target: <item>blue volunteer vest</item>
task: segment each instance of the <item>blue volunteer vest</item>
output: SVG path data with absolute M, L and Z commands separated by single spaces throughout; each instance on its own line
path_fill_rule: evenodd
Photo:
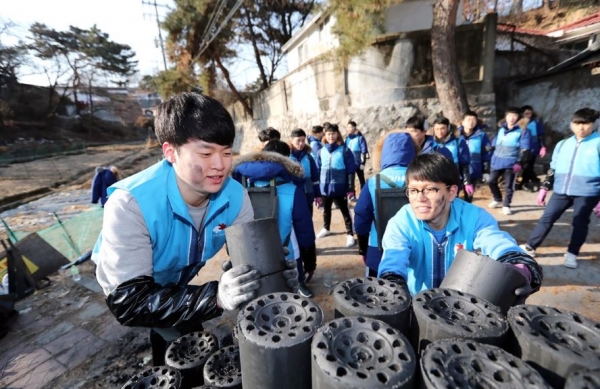
M 346 146 L 352 153 L 356 161 L 360 162 L 361 149 L 360 144 L 360 139 L 363 137 L 359 135 L 356 136 L 351 138 L 352 137 L 347 137 L 345 141 Z
M 482 163 L 483 146 L 483 142 L 484 132 L 478 132 L 467 138 L 466 139 L 470 154 L 470 173 L 472 178 L 477 179 L 482 177 L 483 170 Z
M 571 196 L 596 196 L 600 195 L 600 136 L 596 131 L 579 142 L 578 142 L 575 135 L 558 143 L 554 151 L 551 166 L 555 171 L 554 192 Z
M 395 166 L 382 170 L 379 174 L 387 177 L 400 188 L 404 187 L 406 182 L 406 173 L 407 167 Z M 376 192 L 376 177 L 374 176 L 368 179 L 367 184 L 368 185 L 374 210 L 374 215 L 377 215 Z M 378 247 L 378 234 L 376 228 L 375 219 L 371 224 L 371 229 L 370 231 L 368 245 L 374 247 Z M 390 188 L 390 186 L 382 180 L 380 180 L 380 188 Z
M 312 194 L 314 191 L 313 187 L 313 183 L 311 179 L 311 167 L 310 160 L 307 153 L 304 155 L 300 161 L 296 157 L 291 154 L 290 159 L 298 163 L 302 166 L 303 172 L 303 176 L 305 180 L 304 185 L 304 190 L 307 195 Z
M 292 215 L 294 202 L 294 197 L 297 186 L 290 182 L 277 184 L 278 217 L 277 221 L 282 243 L 283 245 L 287 238 L 287 247 L 290 253 L 286 256 L 286 260 L 295 259 L 300 255 L 295 251 L 293 239 L 291 239 L 291 233 L 293 225 Z M 269 185 L 269 181 L 255 181 L 254 184 L 258 187 L 264 187 Z
M 175 172 L 171 164 L 165 159 L 149 168 L 118 182 L 109 188 L 109 195 L 116 189 L 126 190 L 136 199 L 150 236 L 153 254 L 153 279 L 162 286 L 172 282 L 184 286 L 194 277 L 207 260 L 213 257 L 223 246 L 225 242 L 224 229 L 232 224 L 240 212 L 243 201 L 243 187 L 228 176 L 220 191 L 211 195 L 203 225 L 199 232 L 195 227 L 177 185 Z M 93 251 L 97 254 L 102 243 L 102 233 Z
M 340 145 L 331 154 L 326 147 L 323 147 L 320 152 L 321 162 L 321 171 L 320 178 L 321 192 L 325 194 L 328 193 L 327 186 L 332 185 L 341 184 L 345 186 L 347 181 L 347 174 L 345 168 L 344 155 L 345 147 Z
M 496 141 L 496 147 L 494 152 L 494 156 L 501 158 L 505 158 L 512 159 L 516 162 L 518 158 L 519 152 L 519 147 L 522 131 L 520 127 L 516 126 L 513 129 L 507 132 L 505 128 L 501 127 L 498 133 Z

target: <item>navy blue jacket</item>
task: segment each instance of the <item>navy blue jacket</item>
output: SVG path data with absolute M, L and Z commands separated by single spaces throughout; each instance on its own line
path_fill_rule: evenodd
M 355 163 L 352 153 L 343 145 L 325 143 L 316 158 L 316 163 L 320 172 L 320 191 L 322 196 L 335 197 L 345 197 L 347 193 L 354 190 L 354 183 L 352 178 L 358 167 Z M 338 148 L 343 148 L 343 158 L 335 158 L 334 165 L 327 169 L 324 165 L 324 161 L 331 155 L 335 153 Z
M 305 181 L 304 188 L 308 203 L 312 203 L 315 197 L 320 197 L 319 180 L 319 170 L 308 146 L 303 149 L 299 151 L 294 149 L 291 150 L 290 158 L 301 165 L 303 169 Z
M 97 167 L 95 175 L 92 181 L 91 196 L 91 203 L 96 204 L 99 200 L 103 208 L 107 200 L 107 189 L 113 184 L 117 182 L 117 180 L 115 176 L 111 170 L 103 167 Z
M 312 135 L 307 136 L 307 140 L 311 149 L 312 149 L 311 153 L 312 157 L 316 160 L 319 152 L 321 150 L 322 146 L 321 140 L 318 139 Z

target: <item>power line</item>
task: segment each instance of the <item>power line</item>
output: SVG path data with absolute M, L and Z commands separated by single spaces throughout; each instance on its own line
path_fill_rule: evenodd
M 162 7 L 170 9 L 169 7 L 163 4 L 157 4 L 156 0 L 153 0 L 153 2 L 149 2 L 142 0 L 142 4 L 145 5 L 154 6 L 154 16 L 155 16 L 158 29 L 158 38 L 161 50 L 163 60 L 164 70 L 167 70 L 167 64 L 165 52 L 164 43 L 162 36 L 161 27 L 159 18 L 158 7 Z
M 196 56 L 195 59 L 199 58 L 201 54 L 205 51 L 212 42 L 218 35 L 242 4 L 243 0 L 237 0 L 236 2 L 219 27 L 206 41 L 202 42 L 200 46 L 201 48 L 199 52 Z

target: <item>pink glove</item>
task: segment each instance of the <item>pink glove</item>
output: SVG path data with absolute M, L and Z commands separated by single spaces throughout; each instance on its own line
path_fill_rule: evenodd
M 347 195 L 348 199 L 350 200 L 355 199 L 355 192 L 348 192 Z
M 316 208 L 321 208 L 323 204 L 322 202 L 322 198 L 320 197 L 316 197 L 314 201 L 316 206 L 318 207 Z
M 545 148 L 547 147 L 541 147 L 539 152 L 539 156 L 543 158 L 546 154 L 547 149 Z
M 466 185 L 465 186 L 465 192 L 468 194 L 466 195 L 472 196 L 474 193 L 474 186 L 470 184 Z
M 545 199 L 547 192 L 547 190 L 545 189 L 540 189 L 538 193 L 538 195 L 536 201 L 539 206 L 545 206 L 546 204 Z
M 519 164 L 514 164 L 512 169 L 514 173 L 519 173 L 522 169 L 521 165 Z
M 593 210 L 593 213 L 598 217 L 600 217 L 600 201 Z
M 527 283 L 531 283 L 531 272 L 527 266 L 523 264 L 507 264 L 516 270 L 524 276 L 527 281 Z

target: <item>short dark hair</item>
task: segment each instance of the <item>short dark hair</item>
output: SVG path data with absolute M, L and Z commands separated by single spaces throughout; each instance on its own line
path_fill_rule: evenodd
M 330 124 L 323 130 L 326 132 L 339 132 L 339 128 L 337 124 Z
M 264 142 L 272 140 L 279 140 L 281 139 L 281 135 L 279 131 L 271 127 L 266 128 L 268 129 L 262 130 L 260 131 L 258 136 L 260 141 Z
M 317 125 L 313 126 L 312 125 L 311 133 L 314 134 L 318 134 L 323 132 L 323 126 Z
M 420 115 L 414 115 L 407 120 L 405 126 L 407 128 L 413 128 L 418 129 L 422 131 L 425 131 L 424 124 L 424 118 Z
M 187 143 L 191 140 L 199 140 L 224 146 L 232 146 L 235 138 L 235 127 L 231 116 L 219 101 L 201 94 L 185 92 L 176 95 L 159 105 L 157 115 L 155 119 L 155 130 L 157 138 L 161 144 L 167 142 L 177 148 Z
M 356 122 L 351 120 L 351 121 L 348 122 L 348 124 L 353 126 L 355 129 L 357 126 Z
M 530 105 L 525 105 L 521 107 L 521 113 L 523 113 L 527 110 L 531 110 L 533 113 L 533 107 Z
M 596 110 L 589 108 L 583 108 L 576 111 L 573 115 L 571 121 L 573 123 L 583 124 L 584 123 L 592 123 L 596 121 L 600 117 L 600 113 Z
M 476 112 L 471 110 L 467 110 L 463 116 L 463 119 L 467 117 L 468 116 L 472 116 L 476 118 L 477 120 L 478 118 L 478 116 Z
M 302 137 L 306 137 L 306 133 L 303 129 L 297 128 L 291 132 L 291 138 Z
M 443 183 L 446 185 L 459 185 L 459 178 L 458 171 L 455 164 L 450 158 L 438 153 L 429 153 L 417 156 L 408 166 L 406 173 L 406 177 L 407 185 L 411 180 L 422 181 L 428 181 L 438 183 Z
M 268 151 L 275 152 L 282 155 L 286 157 L 289 157 L 291 152 L 290 146 L 286 143 L 279 140 L 272 140 L 267 143 L 263 149 L 263 151 Z
M 441 116 L 436 118 L 433 124 L 442 124 L 448 127 L 450 126 L 450 120 L 445 117 Z
M 331 123 L 329 122 L 324 122 L 322 125 L 323 129 L 325 129 L 331 125 Z
M 521 114 L 521 112 L 520 108 L 514 107 L 510 107 L 506 109 L 504 114 L 505 116 L 509 114 L 510 113 L 514 113 L 520 116 Z

